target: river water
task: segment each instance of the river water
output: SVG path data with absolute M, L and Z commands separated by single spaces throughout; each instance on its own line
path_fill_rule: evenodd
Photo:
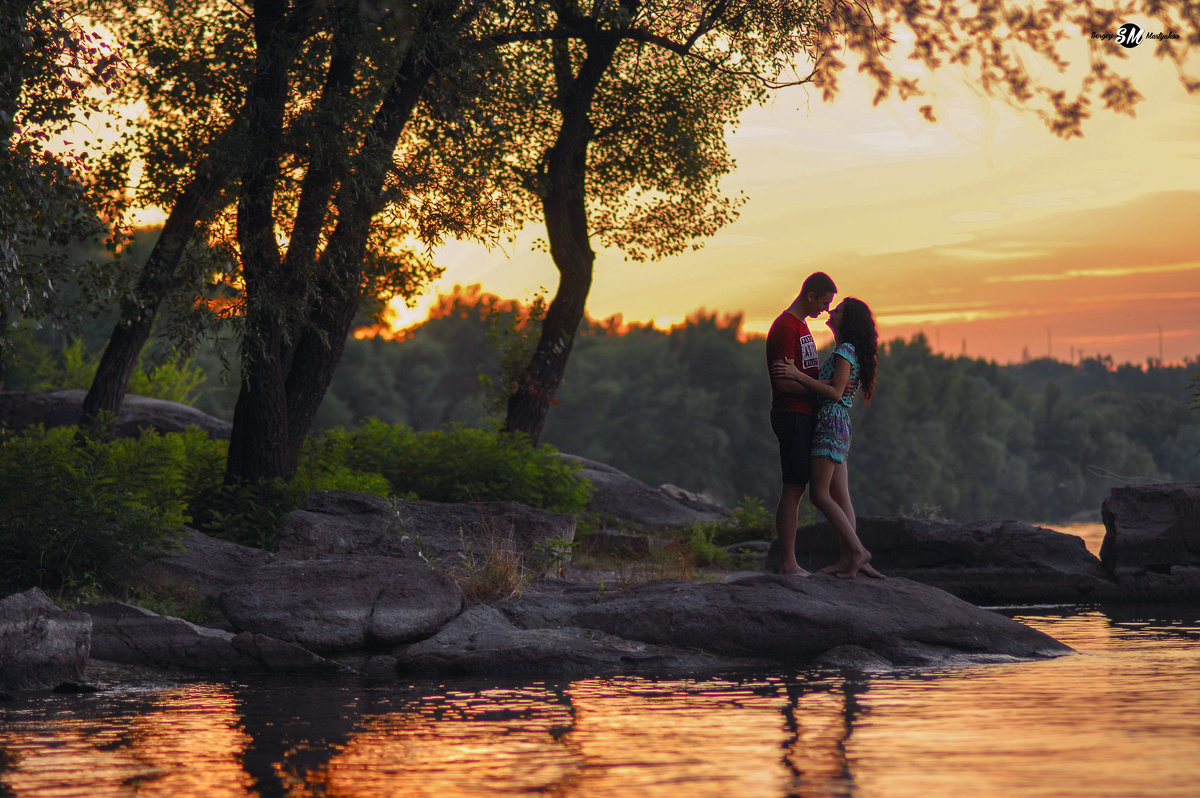
M 1200 606 L 1191 608 L 1023 608 L 1008 613 L 1072 646 L 1080 653 L 1048 661 L 857 677 L 798 672 L 697 679 L 596 678 L 562 682 L 349 684 L 196 682 L 123 686 L 95 694 L 21 698 L 0 703 L 0 796 L 496 796 L 849 796 L 889 798 L 943 796 L 1200 796 Z

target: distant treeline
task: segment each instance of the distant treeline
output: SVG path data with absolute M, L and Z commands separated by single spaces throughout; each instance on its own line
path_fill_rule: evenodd
M 855 508 L 863 515 L 926 514 L 961 520 L 979 518 L 1060 521 L 1085 514 L 1098 518 L 1102 498 L 1116 485 L 1152 480 L 1200 481 L 1200 413 L 1188 408 L 1200 362 L 1192 358 L 1185 366 L 1118 365 L 1100 356 L 1073 365 L 1046 358 L 1013 365 L 935 354 L 923 335 L 882 345 L 875 398 L 869 405 L 856 404 L 850 471 Z M 700 312 L 668 331 L 611 320 L 585 320 L 541 440 L 561 450 L 607 463 L 651 484 L 672 483 L 736 506 L 746 495 L 773 506 L 778 488 L 777 448 L 768 421 L 769 393 L 762 337 L 742 334 L 740 317 Z M 351 339 L 316 421 L 317 428 L 349 426 L 370 417 L 423 430 L 456 423 L 472 426 L 496 425 L 497 392 L 505 386 L 504 353 L 530 340 L 512 331 L 525 323 L 527 308 L 469 288 L 442 299 L 430 318 L 403 340 Z M 208 352 L 196 360 L 208 376 L 209 388 L 195 404 L 203 410 L 228 419 L 233 409 L 235 377 L 219 385 L 220 362 Z
M 863 514 L 936 513 L 952 519 L 1009 518 L 1049 521 L 1089 513 L 1096 517 L 1109 488 L 1136 480 L 1200 480 L 1200 413 L 1189 410 L 1189 377 L 1200 373 L 1200 363 L 1191 360 L 1186 367 L 1117 366 L 1108 358 L 1093 358 L 1074 365 L 1046 358 L 1007 367 L 983 360 L 937 355 L 920 336 L 882 346 L 876 397 L 869 405 L 857 404 L 850 472 L 856 508 Z M 542 439 L 559 449 L 610 464 L 651 484 L 672 483 L 733 505 L 750 495 L 772 506 L 778 491 L 777 448 L 768 422 L 769 396 L 763 338 L 741 334 L 741 317 L 698 313 L 671 330 L 588 319 L 576 343 Z M 446 296 L 431 318 L 403 341 L 351 340 L 317 423 L 322 426 L 349 425 L 369 415 L 423 429 L 454 422 L 476 425 L 490 424 L 480 373 L 493 380 L 498 368 L 496 334 L 517 325 L 525 309 L 476 290 Z

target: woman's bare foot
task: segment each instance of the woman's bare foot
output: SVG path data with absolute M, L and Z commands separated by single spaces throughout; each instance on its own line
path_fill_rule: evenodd
M 803 578 L 808 578 L 812 576 L 812 574 L 798 565 L 794 566 L 782 566 L 776 573 L 783 575 L 797 576 Z
M 875 578 L 882 578 L 884 577 L 869 564 L 872 557 L 870 553 L 864 551 L 863 554 L 853 558 L 848 567 L 837 572 L 837 576 L 841 578 L 848 579 L 854 578 L 861 571 Z
M 845 571 L 851 567 L 851 562 L 844 560 L 839 560 L 838 562 L 820 569 L 819 573 L 826 574 L 835 574 L 841 571 Z
M 886 579 L 887 577 L 868 563 L 864 563 L 860 568 L 860 572 L 872 578 L 879 579 Z

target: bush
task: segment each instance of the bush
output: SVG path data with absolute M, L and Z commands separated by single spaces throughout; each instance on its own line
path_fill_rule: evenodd
M 135 439 L 103 440 L 77 437 L 76 428 L 31 428 L 18 434 L 0 433 L 0 590 L 12 592 L 38 586 L 51 591 L 120 593 L 139 566 L 178 540 L 184 523 L 192 523 L 209 535 L 273 551 L 282 519 L 316 490 L 343 490 L 437 501 L 512 500 L 565 513 L 584 507 L 590 490 L 574 465 L 555 456 L 553 448 L 532 446 L 525 438 L 460 427 L 421 433 L 375 421 L 355 430 L 339 431 L 308 443 L 292 482 L 275 481 L 229 486 L 223 484 L 228 442 L 212 440 L 200 430 L 162 435 L 150 431 Z
M 118 589 L 132 573 L 158 551 L 176 542 L 186 519 L 185 502 L 186 468 L 189 441 L 185 435 L 160 436 L 150 431 L 139 438 L 110 441 L 76 440 L 75 428 L 43 429 L 35 426 L 18 434 L 0 433 L 0 549 L 5 553 L 0 563 L 0 591 L 13 592 L 36 586 L 50 591 L 73 590 L 85 585 L 103 590 Z
M 314 445 L 314 455 L 323 462 L 336 462 L 355 471 L 381 473 L 395 495 L 444 502 L 512 500 L 554 511 L 571 513 L 583 510 L 590 495 L 590 485 L 579 474 L 578 465 L 558 457 L 553 447 L 532 445 L 526 437 L 456 425 L 444 429 L 416 432 L 408 428 L 371 419 L 354 430 L 333 430 Z
M 755 497 L 746 495 L 739 506 L 731 511 L 727 520 L 697 524 L 703 534 L 699 536 L 715 547 L 726 546 L 752 540 L 769 540 L 775 537 L 775 521 L 773 512 L 767 509 L 761 500 Z M 798 521 L 799 525 L 811 522 L 814 518 L 814 510 L 810 504 L 805 503 L 801 505 Z
M 527 438 L 461 426 L 421 432 L 372 419 L 352 430 L 334 429 L 306 442 L 295 477 L 289 485 L 280 481 L 234 486 L 221 485 L 219 471 L 215 479 L 199 479 L 209 486 L 192 504 L 198 527 L 209 535 L 274 551 L 281 520 L 317 490 L 348 490 L 376 495 L 445 502 L 517 500 L 530 506 L 571 513 L 585 508 L 591 486 L 579 476 L 578 466 L 558 457 L 552 447 L 531 445 Z
M 273 551 L 277 548 L 279 528 L 287 514 L 302 506 L 307 496 L 319 490 L 343 490 L 386 496 L 391 494 L 390 484 L 379 474 L 354 470 L 336 461 L 335 457 L 311 443 L 305 449 L 295 475 L 290 483 L 274 480 L 236 485 L 223 485 L 226 443 L 221 441 L 221 454 L 216 469 L 196 468 L 197 473 L 210 472 L 197 481 L 205 486 L 189 503 L 198 528 L 207 534 L 229 541 Z

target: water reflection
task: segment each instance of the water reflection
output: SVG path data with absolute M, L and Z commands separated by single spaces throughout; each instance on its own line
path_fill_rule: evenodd
M 1087 613 L 1020 617 L 1084 653 L 1050 661 L 856 679 L 799 675 L 704 681 L 626 678 L 497 686 L 414 684 L 385 689 L 314 684 L 192 685 L 0 703 L 0 796 L 421 796 L 546 795 L 584 798 L 603 795 L 890 796 L 1195 795 L 1200 773 L 1200 626 L 1195 616 Z
M 529 794 L 592 796 L 619 794 L 777 796 L 847 778 L 843 742 L 848 730 L 841 694 L 823 684 L 707 682 L 596 679 L 579 681 L 566 686 L 448 693 L 423 698 L 411 711 L 387 713 L 370 719 L 320 777 L 325 794 L 354 796 Z M 844 794 L 843 790 L 827 790 L 811 794 Z
M 1085 795 L 1090 796 L 1195 795 L 1200 774 L 1195 755 L 1200 749 L 1200 656 L 1194 624 L 1165 639 L 1135 634 L 1097 611 L 1074 616 L 1018 618 L 1084 652 L 1079 656 L 1041 662 L 970 669 L 948 675 L 913 678 L 886 677 L 873 682 L 867 714 L 856 730 L 852 755 L 861 761 L 856 773 L 864 795 L 913 796 L 973 794 L 980 795 Z
M 91 795 L 236 796 L 249 796 L 251 783 L 239 759 L 249 740 L 238 728 L 232 695 L 217 685 L 193 685 L 146 695 L 91 697 L 55 697 L 46 701 L 44 717 L 34 708 L 7 711 L 0 744 L 6 753 L 7 769 L 0 777 L 0 783 L 15 795 L 87 796 Z

